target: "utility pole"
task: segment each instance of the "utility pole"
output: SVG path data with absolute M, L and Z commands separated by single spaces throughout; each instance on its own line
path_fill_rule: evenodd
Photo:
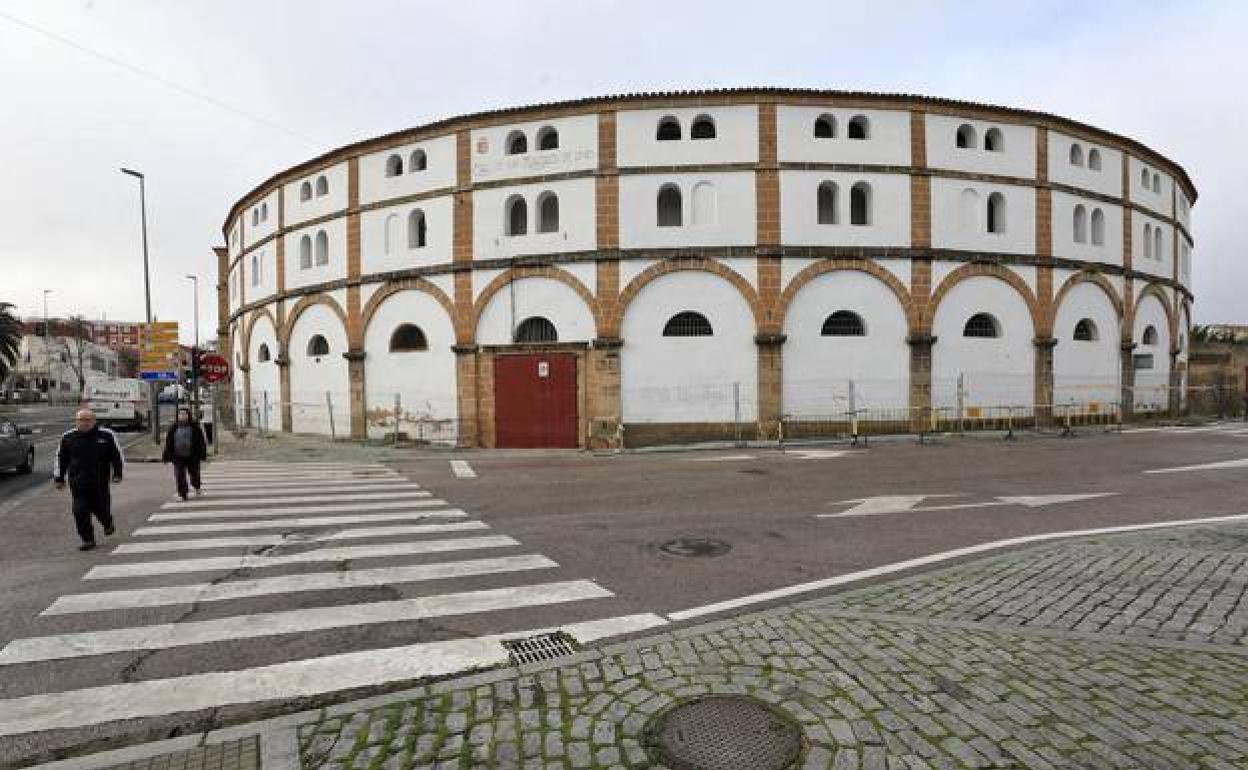
M 192 374 L 192 394 L 191 399 L 193 416 L 197 421 L 200 417 L 199 412 L 199 334 L 198 323 L 199 319 L 198 306 L 198 276 L 189 274 L 185 276 L 193 282 L 194 292 L 194 344 L 192 350 L 191 370 Z
M 150 335 L 152 319 L 149 264 L 145 206 L 145 179 L 142 173 L 130 169 L 120 168 L 121 172 L 139 179 L 143 257 L 147 327 Z M 149 398 L 151 414 L 152 437 L 154 441 L 159 442 L 160 432 L 159 407 L 156 382 L 148 382 Z

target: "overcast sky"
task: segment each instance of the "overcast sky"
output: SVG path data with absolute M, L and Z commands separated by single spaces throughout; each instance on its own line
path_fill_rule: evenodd
M 184 342 L 191 339 L 192 273 L 200 275 L 200 336 L 211 337 L 216 323 L 214 246 L 224 245 L 221 226 L 230 204 L 271 174 L 339 145 L 465 112 L 618 92 L 757 85 L 909 92 L 1049 111 L 1138 139 L 1186 167 L 1200 194 L 1193 213 L 1195 322 L 1248 322 L 1244 244 L 1248 61 L 1241 36 L 1248 27 L 1248 2 L 1060 2 L 1056 0 L 811 2 L 548 1 L 498 2 L 170 0 L 0 0 L 0 299 L 14 302 L 22 314 L 41 315 L 45 288 L 51 314 L 142 320 L 144 308 L 137 183 L 117 170 L 125 165 L 146 173 L 154 314 L 182 322 Z

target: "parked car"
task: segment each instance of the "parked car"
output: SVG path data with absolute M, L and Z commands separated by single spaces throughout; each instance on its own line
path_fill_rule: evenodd
M 19 473 L 28 474 L 33 471 L 35 459 L 35 450 L 33 444 L 28 437 L 32 434 L 30 429 L 20 427 L 10 420 L 0 417 L 0 470 L 14 469 Z

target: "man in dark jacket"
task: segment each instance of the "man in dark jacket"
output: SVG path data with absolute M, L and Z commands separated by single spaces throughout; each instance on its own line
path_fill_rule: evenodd
M 187 500 L 189 490 L 187 480 L 188 472 L 190 477 L 190 485 L 194 487 L 197 495 L 202 494 L 200 470 L 200 463 L 207 458 L 207 446 L 203 430 L 193 418 L 189 409 L 183 408 L 178 410 L 176 423 L 167 432 L 162 458 L 165 463 L 173 462 L 177 492 L 182 501 Z
M 91 516 L 95 516 L 103 527 L 106 537 L 115 533 L 111 510 L 109 482 L 118 483 L 123 479 L 124 461 L 119 443 L 112 431 L 98 427 L 94 413 L 88 409 L 81 409 L 75 415 L 75 428 L 62 435 L 52 476 L 56 487 L 62 490 L 68 477 L 72 500 L 72 510 L 78 534 L 82 542 L 78 550 L 87 551 L 96 546 Z

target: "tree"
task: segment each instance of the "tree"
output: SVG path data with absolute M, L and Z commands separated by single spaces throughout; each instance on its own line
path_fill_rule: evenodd
M 6 380 L 16 364 L 19 352 L 20 339 L 23 335 L 21 322 L 13 312 L 15 307 L 12 303 L 0 302 L 0 382 Z
M 139 362 L 139 356 L 134 348 L 124 347 L 118 350 L 118 371 L 117 376 L 121 378 L 132 378 L 137 377 Z
M 85 357 L 89 334 L 83 317 L 79 315 L 70 317 L 63 344 L 67 362 L 77 379 L 79 393 L 85 392 Z

